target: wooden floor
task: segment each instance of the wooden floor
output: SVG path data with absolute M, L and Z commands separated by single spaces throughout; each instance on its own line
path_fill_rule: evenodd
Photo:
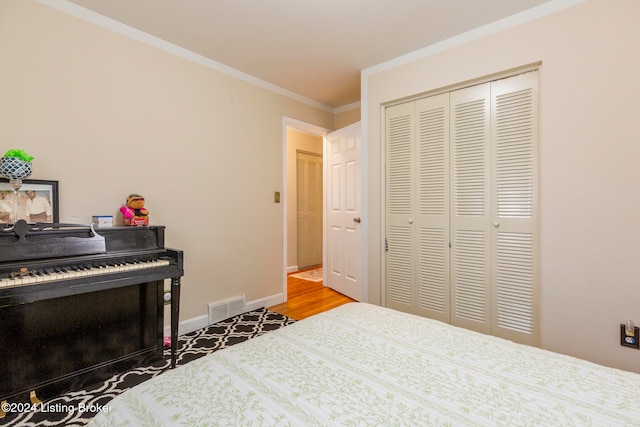
M 287 316 L 296 320 L 300 320 L 318 313 L 322 312 L 349 302 L 355 301 L 327 287 L 323 287 L 323 282 L 314 282 L 292 277 L 290 273 L 287 280 L 288 296 L 287 302 L 268 308 L 270 310 Z

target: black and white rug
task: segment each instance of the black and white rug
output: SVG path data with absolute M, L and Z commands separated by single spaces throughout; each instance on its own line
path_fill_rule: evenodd
M 98 409 L 105 406 L 113 398 L 132 387 L 160 374 L 170 367 L 170 351 L 166 347 L 164 359 L 152 365 L 134 369 L 111 378 L 105 382 L 97 383 L 85 389 L 68 393 L 42 403 L 45 409 L 25 412 L 9 413 L 4 419 L 0 419 L 0 425 L 25 427 L 48 426 L 84 426 L 96 414 Z M 296 321 L 280 314 L 264 309 L 260 309 L 239 315 L 191 333 L 180 336 L 177 364 L 182 365 L 218 350 L 247 340 L 295 322 Z

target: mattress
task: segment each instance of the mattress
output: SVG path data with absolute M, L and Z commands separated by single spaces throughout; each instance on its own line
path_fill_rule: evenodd
M 212 354 L 170 371 L 137 386 L 114 399 L 89 424 L 93 426 L 148 425 L 205 426 L 329 426 L 333 425 L 374 426 L 501 426 L 625 426 L 640 425 L 640 375 L 595 364 L 590 362 L 458 328 L 436 321 L 364 303 L 350 303 Z

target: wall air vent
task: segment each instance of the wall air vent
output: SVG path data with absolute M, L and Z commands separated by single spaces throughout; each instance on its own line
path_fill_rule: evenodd
M 232 299 L 216 303 L 208 304 L 208 321 L 209 325 L 213 324 L 245 312 L 246 304 L 244 295 L 240 295 L 239 297 Z

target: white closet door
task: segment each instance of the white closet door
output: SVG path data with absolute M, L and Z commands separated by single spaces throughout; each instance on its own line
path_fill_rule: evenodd
M 451 145 L 450 157 L 451 179 L 450 221 L 451 231 L 451 271 L 452 303 L 451 324 L 491 335 L 490 242 L 490 184 L 489 180 L 490 160 L 490 83 L 454 91 L 450 93 Z
M 414 183 L 415 179 L 413 162 L 414 154 L 414 102 L 410 102 L 393 106 L 386 109 L 386 193 L 387 208 L 386 235 L 387 240 L 386 273 L 386 306 L 405 312 L 412 312 L 415 305 L 415 273 L 416 267 L 414 229 Z
M 386 260 L 386 306 L 444 321 L 462 327 L 532 345 L 538 345 L 538 322 L 537 139 L 537 71 L 386 108 L 386 233 L 388 250 Z
M 492 163 L 491 167 L 492 185 L 491 193 L 492 205 L 492 239 L 493 335 L 532 345 L 538 345 L 538 307 L 537 216 L 537 143 L 538 137 L 537 108 L 537 71 L 492 82 Z
M 416 273 L 417 285 L 417 301 L 416 314 L 450 323 L 450 292 L 449 231 L 449 94 L 445 93 L 416 101 L 415 106 L 416 127 L 415 132 L 417 147 L 416 158 L 417 162 L 416 181 L 417 189 L 415 223 L 418 265 Z

